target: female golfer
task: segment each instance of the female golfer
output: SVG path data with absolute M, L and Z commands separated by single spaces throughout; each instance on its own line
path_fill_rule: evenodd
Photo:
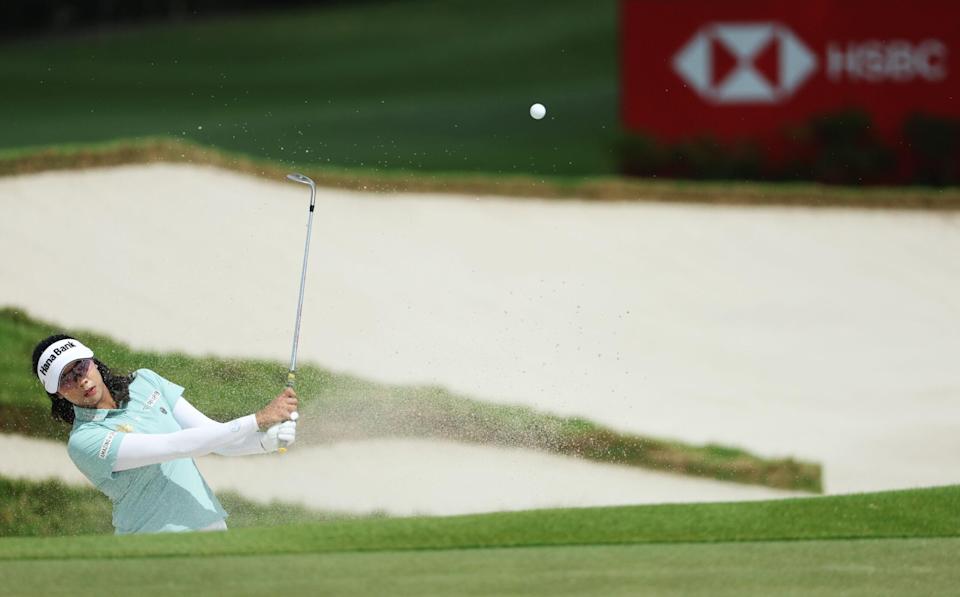
M 200 474 L 192 458 L 208 454 L 241 455 L 271 452 L 295 440 L 296 421 L 288 420 L 297 407 L 296 393 L 289 387 L 258 412 L 224 423 L 214 422 L 193 407 L 182 395 L 184 389 L 148 369 L 140 369 L 128 376 L 117 375 L 95 357 L 93 352 L 76 339 L 65 335 L 53 335 L 38 343 L 33 354 L 33 369 L 52 401 L 51 413 L 54 418 L 73 425 L 68 442 L 68 454 L 79 469 L 113 504 L 113 524 L 117 534 L 199 530 L 225 530 L 227 514 Z

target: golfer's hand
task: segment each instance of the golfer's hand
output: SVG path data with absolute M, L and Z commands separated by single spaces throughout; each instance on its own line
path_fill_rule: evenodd
M 281 446 L 287 447 L 293 444 L 296 439 L 296 421 L 286 421 L 272 426 L 261 436 L 260 442 L 265 452 L 276 452 Z
M 270 427 L 277 423 L 281 423 L 290 419 L 290 415 L 297 411 L 297 407 L 298 403 L 295 391 L 291 388 L 285 388 L 283 392 L 262 409 L 256 413 L 256 418 L 258 425 L 261 429 Z

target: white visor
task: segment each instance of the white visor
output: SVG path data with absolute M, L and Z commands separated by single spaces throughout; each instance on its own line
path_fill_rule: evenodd
M 49 393 L 56 393 L 59 388 L 60 377 L 66 366 L 75 361 L 86 358 L 91 358 L 95 355 L 90 349 L 77 340 L 68 338 L 53 343 L 42 354 L 38 363 L 37 374 L 45 389 Z

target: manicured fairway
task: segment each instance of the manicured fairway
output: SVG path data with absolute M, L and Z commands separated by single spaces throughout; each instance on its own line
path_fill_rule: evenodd
M 881 595 L 950 593 L 960 579 L 959 486 L 930 489 L 746 503 L 677 505 L 533 511 L 452 517 L 353 520 L 234 530 L 229 532 L 125 537 L 98 535 L 47 538 L 29 537 L 0 539 L 0 571 L 5 595 L 103 594 L 134 585 L 139 595 L 182 594 L 283 595 L 337 594 L 352 595 L 517 594 L 664 595 Z
M 6 595 L 104 595 L 125 587 L 135 587 L 139 597 L 174 593 L 236 595 L 385 595 L 691 595 L 907 595 L 951 593 L 960 581 L 960 538 L 940 539 L 835 540 L 821 541 L 590 546 L 329 553 L 251 556 L 183 557 L 157 559 L 10 561 L 0 563 Z

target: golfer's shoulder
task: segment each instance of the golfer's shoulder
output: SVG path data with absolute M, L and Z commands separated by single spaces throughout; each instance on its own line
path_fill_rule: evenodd
M 161 388 L 163 384 L 166 380 L 158 373 L 148 368 L 142 368 L 135 370 L 132 374 L 133 382 L 140 381 L 141 383 L 145 383 L 155 388 Z
M 155 379 L 160 376 L 156 372 L 151 369 L 147 368 L 139 368 L 132 372 L 131 377 L 134 379 L 139 379 L 141 378 L 149 380 Z
M 131 385 L 131 396 L 138 393 L 145 397 L 144 399 L 149 401 L 149 395 L 156 391 L 165 398 L 169 406 L 173 407 L 174 403 L 182 396 L 184 389 L 183 387 L 154 371 L 149 369 L 143 368 L 134 372 L 135 378 Z M 135 384 L 140 386 L 135 388 Z

